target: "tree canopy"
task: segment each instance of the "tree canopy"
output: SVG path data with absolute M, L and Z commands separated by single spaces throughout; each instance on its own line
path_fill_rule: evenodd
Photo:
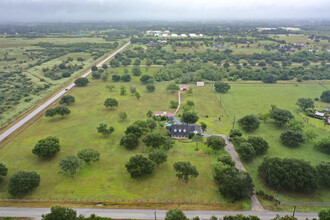
M 291 158 L 287 158 L 281 159 L 277 157 L 271 158 L 265 158 L 259 167 L 258 171 L 260 175 L 273 189 L 280 190 L 289 190 L 297 192 L 311 192 L 315 190 L 318 186 L 318 182 L 317 173 L 316 169 L 310 165 L 310 163 L 305 161 Z
M 239 124 L 241 128 L 248 132 L 254 131 L 255 130 L 259 128 L 260 124 L 260 122 L 257 116 L 255 115 L 247 115 L 242 118 L 238 120 L 238 124 Z
M 310 98 L 300 98 L 299 100 L 298 98 L 296 105 L 298 105 L 300 109 L 304 111 L 308 108 L 314 108 L 314 101 Z
M 153 172 L 155 165 L 152 161 L 142 155 L 134 155 L 136 156 L 132 156 L 129 160 L 130 161 L 126 163 L 125 166 L 128 172 L 131 176 L 133 178 L 143 177 L 144 176 L 149 175 Z
M 251 144 L 255 151 L 256 155 L 261 155 L 266 153 L 269 147 L 269 146 L 268 142 L 261 137 L 255 136 L 249 136 L 247 142 Z
M 220 93 L 227 93 L 231 87 L 228 83 L 226 83 L 219 81 L 221 82 L 215 82 L 214 86 L 216 91 Z
M 71 175 L 73 177 L 75 177 L 77 171 L 83 167 L 83 163 L 81 159 L 76 156 L 67 156 L 63 158 L 62 158 L 59 163 L 59 166 L 61 170 L 60 173 Z
M 83 77 L 77 79 L 73 82 L 79 87 L 83 87 L 88 85 L 87 84 L 89 83 L 89 80 L 87 78 Z
M 86 164 L 90 164 L 92 162 L 96 162 L 100 160 L 100 153 L 96 150 L 91 148 L 87 148 L 82 150 L 77 153 L 77 157 L 84 161 Z
M 112 133 L 114 132 L 114 128 L 110 126 L 108 127 L 110 128 L 107 128 L 107 124 L 102 123 L 101 122 L 97 128 L 98 133 L 102 134 L 104 136 L 108 136 Z
M 188 182 L 189 176 L 195 178 L 199 175 L 199 171 L 198 173 L 196 166 L 194 166 L 188 161 L 184 161 L 180 162 L 177 162 L 173 165 L 174 169 L 177 172 L 176 176 L 180 179 L 182 179 L 186 182 Z
M 291 147 L 297 147 L 301 144 L 305 142 L 305 140 L 302 134 L 292 130 L 288 130 L 288 131 L 283 131 L 280 137 L 281 138 L 281 142 L 285 145 Z
M 20 194 L 24 194 L 29 192 L 33 190 L 35 188 L 39 186 L 40 182 L 40 174 L 39 176 L 36 172 L 20 171 L 16 171 L 9 179 L 9 186 L 8 191 L 11 195 L 16 196 Z
M 109 107 L 110 107 L 111 110 L 113 107 L 118 107 L 118 101 L 114 98 L 107 98 L 104 103 L 104 106 Z
M 214 136 L 209 136 L 206 141 L 206 145 L 215 151 L 217 151 L 223 149 L 226 145 L 225 139 L 219 136 L 216 136 L 212 135 Z
M 196 114 L 198 113 L 192 112 L 183 112 L 181 118 L 182 122 L 189 124 L 193 124 L 197 122 L 199 119 L 198 115 Z
M 323 92 L 320 97 L 321 99 L 321 101 L 328 103 L 330 103 L 330 90 L 327 90 Z
M 290 119 L 294 118 L 290 111 L 284 109 L 280 109 L 274 106 L 273 107 L 270 112 L 270 118 L 273 119 L 274 119 L 275 123 L 280 126 L 283 126 L 290 121 Z
M 148 158 L 152 161 L 158 166 L 163 163 L 167 161 L 167 155 L 165 151 L 156 149 L 157 150 L 152 151 L 148 156 Z
M 38 156 L 43 159 L 47 159 L 52 157 L 56 155 L 60 150 L 59 139 L 56 137 L 48 136 L 50 137 L 47 137 L 38 141 L 38 142 L 35 146 L 32 151 L 32 153 L 37 155 Z
M 136 148 L 138 146 L 139 142 L 138 143 L 138 138 L 135 134 L 131 133 L 129 133 L 127 134 L 121 138 L 120 143 L 120 145 L 125 147 L 125 148 L 130 150 Z
M 59 104 L 64 105 L 62 104 L 70 105 L 75 103 L 75 98 L 73 96 L 69 95 L 66 95 L 62 97 L 59 103 Z
M 0 176 L 6 176 L 8 171 L 8 168 L 4 165 L 6 164 L 0 163 Z

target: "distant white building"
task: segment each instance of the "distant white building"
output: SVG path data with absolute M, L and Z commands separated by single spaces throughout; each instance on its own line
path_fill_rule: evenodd
M 176 34 L 171 34 L 171 37 L 178 37 L 178 35 Z
M 300 28 L 292 27 L 281 27 L 281 29 L 289 31 L 300 31 L 301 29 Z
M 168 34 L 162 34 L 162 37 L 168 37 Z
M 317 111 L 316 110 L 314 114 L 316 115 L 314 116 L 323 117 L 325 116 L 325 114 Z
M 197 37 L 197 35 L 195 34 L 189 34 L 189 37 Z
M 181 34 L 181 37 L 187 37 L 187 35 L 185 34 Z
M 199 37 L 204 37 L 203 34 L 199 34 Z
M 163 32 L 169 34 L 171 32 L 168 30 L 166 30 Z
M 204 82 L 202 81 L 198 81 L 200 82 L 196 82 L 196 85 L 199 87 L 203 87 L 204 86 Z

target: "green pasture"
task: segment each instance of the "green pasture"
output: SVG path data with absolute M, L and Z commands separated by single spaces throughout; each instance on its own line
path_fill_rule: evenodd
M 287 109 L 293 113 L 297 120 L 302 120 L 298 113 L 298 106 L 294 104 L 298 98 L 305 97 L 312 98 L 319 97 L 324 88 L 317 84 L 309 84 L 304 84 L 243 84 L 231 84 L 231 90 L 226 94 L 221 96 L 223 104 L 231 119 L 238 119 L 246 115 L 264 113 L 269 111 L 271 105 L 275 105 L 280 108 Z M 268 152 L 265 156 L 274 157 L 303 159 L 310 162 L 314 166 L 322 161 L 329 161 L 329 156 L 314 149 L 312 143 L 306 143 L 297 148 L 290 148 L 285 146 L 280 143 L 280 134 L 286 129 L 277 127 L 270 121 L 266 123 L 262 123 L 259 129 L 251 133 L 244 133 L 245 136 L 261 136 L 270 143 L 270 148 Z M 321 188 L 315 192 L 310 194 L 300 193 L 280 192 L 280 200 L 288 202 L 330 202 L 330 191 L 323 188 Z M 262 190 L 270 194 L 277 193 L 267 187 L 258 175 L 257 169 L 263 158 L 259 156 L 256 160 L 250 163 L 244 163 L 244 165 L 254 181 L 257 190 Z M 329 135 L 326 131 L 319 129 L 305 123 L 305 130 L 315 129 L 318 133 L 320 138 Z M 321 105 L 318 101 L 316 105 Z
M 147 110 L 157 111 L 161 110 L 170 111 L 169 106 L 170 100 L 177 100 L 177 93 L 171 94 L 166 91 L 166 85 L 156 85 L 155 93 L 147 93 L 145 86 L 139 83 L 113 83 L 116 87 L 113 92 L 106 91 L 105 86 L 110 82 L 103 82 L 99 80 L 91 82 L 87 87 L 75 89 L 72 94 L 76 99 L 76 104 L 70 107 L 71 115 L 53 120 L 43 117 L 1 150 L 0 161 L 7 165 L 9 169 L 8 177 L 17 170 L 37 171 L 41 176 L 41 185 L 34 191 L 22 197 L 28 199 L 55 199 L 88 200 L 141 201 L 151 202 L 159 201 L 210 202 L 218 202 L 217 193 L 212 176 L 211 167 L 212 158 L 207 154 L 208 150 L 202 144 L 199 151 L 194 151 L 195 143 L 182 143 L 176 142 L 175 146 L 168 154 L 168 162 L 155 169 L 154 174 L 146 178 L 136 180 L 131 178 L 124 167 L 130 156 L 142 153 L 143 143 L 135 150 L 129 151 L 118 145 L 121 138 L 124 134 L 125 128 L 136 120 L 145 120 Z M 61 158 L 67 155 L 75 155 L 79 150 L 90 147 L 96 149 L 101 153 L 101 161 L 80 170 L 75 178 L 64 176 L 58 173 L 59 169 L 58 163 Z M 48 161 L 39 160 L 31 151 L 37 140 L 50 135 L 59 137 L 62 148 L 60 153 L 54 158 Z M 178 180 L 173 169 L 173 163 L 177 161 L 185 161 L 187 160 L 198 167 L 200 174 L 196 179 L 191 179 L 188 183 Z M 115 128 L 115 132 L 108 138 L 104 138 L 95 131 L 99 123 L 107 123 Z M 128 96 L 119 96 L 119 89 L 122 84 L 129 90 L 129 85 L 135 86 L 142 96 L 139 101 L 128 92 Z M 104 100 L 109 97 L 115 97 L 119 102 L 119 108 L 112 110 L 107 109 L 103 106 Z M 11 198 L 7 192 L 8 178 L 6 178 L 0 186 L 0 198 Z M 129 118 L 121 122 L 117 114 L 122 111 L 127 112 Z M 213 115 L 212 111 L 203 110 L 203 114 Z M 147 152 L 148 148 L 143 150 Z

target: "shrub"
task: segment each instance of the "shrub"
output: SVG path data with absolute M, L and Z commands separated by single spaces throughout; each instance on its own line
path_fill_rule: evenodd
M 251 144 L 247 142 L 244 142 L 240 144 L 236 147 L 237 151 L 242 159 L 246 161 L 250 161 L 254 159 L 256 155 L 256 153 L 254 149 Z
M 281 142 L 285 145 L 291 147 L 297 147 L 302 143 L 305 141 L 302 134 L 292 130 L 288 130 L 283 132 L 282 133 L 280 137 L 281 138 Z
M 17 171 L 10 177 L 9 182 L 9 186 L 8 190 L 10 194 L 14 196 L 27 193 L 31 191 L 35 188 L 39 186 L 40 182 L 40 177 L 36 172 L 18 171 Z
M 248 142 L 251 144 L 254 149 L 256 153 L 256 155 L 261 155 L 266 153 L 269 147 L 269 146 L 268 142 L 263 139 L 262 137 L 250 136 L 247 141 Z
M 258 171 L 260 175 L 272 188 L 276 190 L 278 189 L 295 191 L 296 192 L 311 192 L 318 188 L 318 178 L 316 169 L 310 165 L 310 163 L 303 160 L 293 159 L 289 158 L 281 159 L 277 157 L 272 158 L 265 158 L 259 167 Z
M 49 137 L 39 140 L 32 151 L 33 154 L 35 154 L 41 158 L 45 159 L 50 158 L 56 155 L 60 150 L 59 140 L 57 137 L 53 137 L 49 136 Z
M 73 82 L 79 87 L 83 87 L 88 85 L 87 84 L 89 83 L 89 80 L 87 78 L 83 77 L 77 79 Z
M 250 132 L 255 130 L 259 128 L 260 124 L 260 122 L 257 116 L 255 115 L 247 115 L 242 118 L 238 120 L 238 124 L 246 131 Z

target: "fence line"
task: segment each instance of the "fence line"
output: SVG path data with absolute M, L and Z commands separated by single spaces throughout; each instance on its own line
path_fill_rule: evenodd
M 310 119 L 305 117 L 299 112 L 298 111 L 298 115 L 308 124 L 316 128 L 327 132 L 328 134 L 330 132 L 329 129 L 326 129 L 322 128 L 310 123 L 309 120 Z
M 305 206 L 303 205 L 312 206 L 330 206 L 330 203 L 321 203 L 305 202 L 280 202 L 281 205 L 300 205 Z

